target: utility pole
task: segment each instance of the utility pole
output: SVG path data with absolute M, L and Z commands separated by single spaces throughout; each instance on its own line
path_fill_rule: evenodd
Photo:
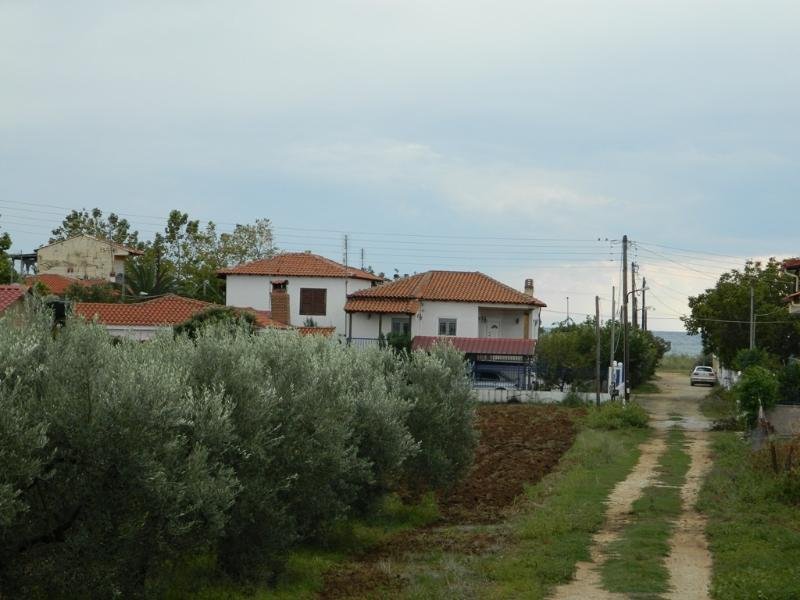
M 638 328 L 638 311 L 637 307 L 638 303 L 638 300 L 636 296 L 636 279 L 635 277 L 637 270 L 638 265 L 632 261 L 631 266 L 631 289 L 632 315 L 631 313 L 632 321 L 632 328 L 634 329 Z
M 570 320 L 569 298 L 569 296 L 568 295 L 566 298 L 566 314 L 567 312 L 566 321 L 567 325 L 569 324 Z
M 615 355 L 615 324 L 617 317 L 616 313 L 615 294 L 615 286 L 612 286 L 612 293 L 611 297 L 612 299 L 610 340 L 610 344 L 609 367 L 613 367 Z
M 641 290 L 642 294 L 642 311 L 641 326 L 643 331 L 647 331 L 647 317 L 646 294 L 647 286 L 646 282 L 646 278 L 643 278 L 642 286 Z
M 623 254 L 622 258 L 623 266 L 623 275 L 622 279 L 623 287 L 623 321 L 622 325 L 623 329 L 623 364 L 624 386 L 624 402 L 628 403 L 629 397 L 629 366 L 630 362 L 629 351 L 628 310 L 628 292 L 627 279 L 628 257 L 628 235 L 623 235 Z
M 754 289 L 751 284 L 750 291 L 750 316 L 749 347 L 752 351 L 755 347 L 755 325 L 754 302 Z
M 596 320 L 595 324 L 596 342 L 596 371 L 595 375 L 596 379 L 596 405 L 600 405 L 601 381 L 601 349 L 600 326 L 600 311 L 599 296 L 595 296 L 595 301 L 596 309 L 595 314 Z
M 364 248 L 361 248 L 360 254 L 361 256 L 361 267 L 360 265 L 361 270 L 363 270 L 365 265 L 365 253 Z

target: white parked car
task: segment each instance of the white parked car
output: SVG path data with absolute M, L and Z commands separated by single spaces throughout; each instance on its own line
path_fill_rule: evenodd
M 717 384 L 717 377 L 712 367 L 708 366 L 696 366 L 690 376 L 690 385 L 692 386 L 700 384 L 705 384 L 713 386 Z

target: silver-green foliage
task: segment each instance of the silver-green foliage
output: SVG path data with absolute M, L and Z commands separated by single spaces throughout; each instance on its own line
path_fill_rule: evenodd
M 101 327 L 74 322 L 53 337 L 46 326 L 20 327 L 6 321 L 0 323 L 0 339 L 5 367 L 0 385 L 4 435 L 0 439 L 0 489 L 13 491 L 13 503 L 0 524 L 0 576 L 4 589 L 21 597 L 102 597 L 139 594 L 152 567 L 170 557 L 202 547 L 222 533 L 239 486 L 232 471 L 220 458 L 231 438 L 230 409 L 220 390 L 207 389 L 198 394 L 184 385 L 180 374 L 136 343 L 115 344 Z
M 324 534 L 332 524 L 355 511 L 364 510 L 385 491 L 409 486 L 428 489 L 450 486 L 468 469 L 474 447 L 473 400 L 461 355 L 449 348 L 403 357 L 387 350 L 355 350 L 323 338 L 274 331 L 259 335 L 211 326 L 192 338 L 165 334 L 145 344 L 112 339 L 101 327 L 73 319 L 53 336 L 46 316 L 37 315 L 26 326 L 0 321 L 0 587 L 23 596 L 98 596 L 158 594 L 158 575 L 173 561 L 196 552 L 214 551 L 227 573 L 250 578 L 269 578 L 278 573 L 290 547 Z

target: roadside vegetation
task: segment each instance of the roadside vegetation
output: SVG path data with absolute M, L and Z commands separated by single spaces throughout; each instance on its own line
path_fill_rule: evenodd
M 690 458 L 685 449 L 685 435 L 681 429 L 672 429 L 667 436 L 667 451 L 660 457 L 657 473 L 657 482 L 644 490 L 641 496 L 634 502 L 630 522 L 623 531 L 619 539 L 609 546 L 609 559 L 602 565 L 602 578 L 605 587 L 608 591 L 634 595 L 663 593 L 667 591 L 669 576 L 664 561 L 669 552 L 669 539 L 674 528 L 674 523 L 682 509 L 680 491 L 690 464 Z
M 768 446 L 753 455 L 747 442 L 737 433 L 718 433 L 713 438 L 714 466 L 701 491 L 699 507 L 708 517 L 707 533 L 714 560 L 712 596 L 721 600 L 748 600 L 753 598 L 794 599 L 800 589 L 800 538 L 800 439 Z
M 104 328 L 72 318 L 53 334 L 49 316 L 34 313 L 24 327 L 9 319 L 0 320 L 0 588 L 7 597 L 129 597 L 166 595 L 177 576 L 199 563 L 210 579 L 244 582 L 263 589 L 284 579 L 304 558 L 296 551 L 310 544 L 324 546 L 352 522 L 356 547 L 361 533 L 425 522 L 431 512 L 421 500 L 430 492 L 449 489 L 461 481 L 471 465 L 476 442 L 473 395 L 461 355 L 448 347 L 407 355 L 388 351 L 349 349 L 323 338 L 272 332 L 254 336 L 247 330 L 222 326 L 192 329 L 192 336 L 165 334 L 145 344 L 111 338 Z M 416 509 L 386 508 L 385 497 L 395 491 L 413 499 Z
M 486 541 L 486 546 L 459 552 L 445 551 L 418 553 L 412 562 L 413 567 L 400 572 L 411 582 L 403 595 L 394 595 L 411 599 L 476 597 L 485 598 L 545 598 L 556 585 L 567 582 L 572 578 L 577 562 L 588 559 L 592 537 L 605 521 L 605 500 L 615 485 L 627 476 L 639 457 L 638 447 L 651 433 L 641 425 L 639 408 L 626 408 L 622 417 L 618 406 L 607 409 L 588 408 L 588 414 L 603 415 L 594 419 L 585 419 L 573 445 L 564 455 L 556 468 L 537 483 L 525 487 L 505 521 L 471 528 L 473 534 Z M 619 427 L 619 422 L 634 423 L 634 427 Z M 614 412 L 615 418 L 604 418 Z
M 631 414 L 619 415 L 620 409 L 615 407 L 604 410 L 600 408 L 589 413 L 598 416 L 588 418 L 572 449 L 564 456 L 558 469 L 534 486 L 528 488 L 520 501 L 517 514 L 508 523 L 513 542 L 491 557 L 484 558 L 479 565 L 485 580 L 478 596 L 492 598 L 544 598 L 556 585 L 568 582 L 572 578 L 577 562 L 588 560 L 592 536 L 603 524 L 605 517 L 605 500 L 615 485 L 626 477 L 639 458 L 638 446 L 648 438 L 651 432 L 641 425 L 639 408 L 621 409 Z M 617 427 L 621 423 L 634 424 L 627 427 Z
M 578 389 L 592 389 L 595 373 L 596 349 L 597 340 L 594 320 L 588 319 L 584 323 L 565 322 L 543 333 L 537 343 L 536 353 L 537 359 L 537 376 L 542 379 L 545 387 L 570 387 Z M 630 375 L 631 385 L 635 387 L 647 382 L 655 375 L 656 367 L 670 348 L 670 343 L 648 331 L 640 329 L 630 329 Z M 608 366 L 610 357 L 611 322 L 607 322 L 600 330 L 601 348 L 600 363 Z M 614 357 L 615 360 L 622 361 L 623 347 L 619 344 Z M 617 335 L 619 335 L 620 323 L 615 323 Z

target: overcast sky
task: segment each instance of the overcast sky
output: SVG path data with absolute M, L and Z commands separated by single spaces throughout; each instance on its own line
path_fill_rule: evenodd
M 749 257 L 800 255 L 796 207 L 800 198 L 800 68 L 800 5 L 795 2 L 704 2 L 395 0 L 256 2 L 149 1 L 125 2 L 44 2 L 0 0 L 0 229 L 11 233 L 16 251 L 29 251 L 43 243 L 69 208 L 94 207 L 125 213 L 147 239 L 173 207 L 226 228 L 264 216 L 274 221 L 278 245 L 289 250 L 309 249 L 342 261 L 342 234 L 349 233 L 352 265 L 364 259 L 378 271 L 409 273 L 434 268 L 481 270 L 520 289 L 526 276 L 536 279 L 536 294 L 549 305 L 545 323 L 564 319 L 568 295 L 573 318 L 594 310 L 595 293 L 609 312 L 612 284 L 619 281 L 619 240 L 625 232 L 638 243 L 633 250 L 651 289 L 651 329 L 679 329 L 686 297 L 712 284 L 717 274 Z

